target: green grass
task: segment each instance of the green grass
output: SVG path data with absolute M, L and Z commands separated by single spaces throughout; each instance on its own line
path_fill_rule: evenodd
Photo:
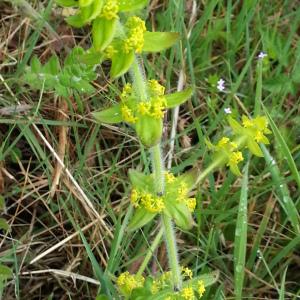
M 267 147 L 263 147 L 264 158 L 251 157 L 243 176 L 239 179 L 224 168 L 217 171 L 196 189 L 197 207 L 194 215 L 195 225 L 190 232 L 176 232 L 181 264 L 189 266 L 196 276 L 219 270 L 219 280 L 207 290 L 203 299 L 300 299 L 300 244 L 299 231 L 300 141 L 299 92 L 300 44 L 299 39 L 300 11 L 296 1 L 288 0 L 235 1 L 227 0 L 195 1 L 197 8 L 195 18 L 191 20 L 193 1 L 152 1 L 151 11 L 144 12 L 149 29 L 153 25 L 156 31 L 178 31 L 182 40 L 165 53 L 145 56 L 145 67 L 148 74 L 164 83 L 170 92 L 176 89 L 179 72 L 184 69 L 186 84 L 194 86 L 195 92 L 191 100 L 180 108 L 178 129 L 176 135 L 172 171 L 178 174 L 196 164 L 203 168 L 212 161 L 203 137 L 214 141 L 230 131 L 223 108 L 231 107 L 234 117 L 264 113 L 268 116 L 273 134 Z M 69 100 L 66 120 L 60 120 L 57 115 L 59 101 L 50 93 L 41 94 L 29 90 L 19 78 L 34 53 L 43 61 L 56 52 L 63 62 L 68 50 L 76 44 L 85 47 L 89 44 L 88 30 L 75 30 L 65 25 L 61 12 L 52 1 L 28 1 L 26 11 L 22 5 L 17 10 L 8 2 L 0 2 L 0 71 L 3 78 L 0 82 L 0 194 L 6 201 L 0 217 L 7 220 L 11 228 L 10 233 L 1 232 L 0 245 L 0 263 L 11 267 L 15 277 L 0 283 L 0 299 L 43 299 L 94 299 L 100 290 L 100 285 L 77 278 L 75 286 L 71 272 L 101 282 L 101 290 L 116 298 L 115 277 L 123 271 L 137 272 L 142 264 L 145 274 L 152 274 L 168 268 L 165 245 L 156 239 L 159 229 L 155 221 L 136 232 L 128 232 L 126 226 L 131 217 L 128 195 L 130 190 L 127 174 L 129 168 L 150 171 L 148 151 L 140 146 L 132 129 L 123 124 L 110 126 L 95 124 L 89 112 L 111 105 L 123 80 L 110 81 L 107 65 L 99 67 L 96 94 Z M 63 125 L 68 128 L 64 164 L 83 191 L 79 191 L 64 171 L 54 197 L 49 197 L 56 160 L 37 132 L 37 127 L 56 152 L 60 144 L 58 131 Z M 226 93 L 218 93 L 208 80 L 214 75 L 226 80 Z M 17 102 L 31 106 L 30 110 L 18 113 L 2 114 L 7 108 L 16 106 Z M 172 115 L 171 111 L 165 120 L 166 137 L 162 143 L 167 154 Z M 32 264 L 31 260 L 65 239 L 63 244 Z M 257 55 L 262 50 L 269 54 L 262 66 L 257 66 Z M 69 276 L 46 272 L 50 269 L 68 271 Z M 54 39 L 57 34 L 64 37 L 64 45 L 59 45 Z M 147 266 L 143 266 L 144 258 L 148 259 L 154 253 Z M 159 247 L 151 248 L 153 240 Z M 88 199 L 96 212 L 88 205 Z

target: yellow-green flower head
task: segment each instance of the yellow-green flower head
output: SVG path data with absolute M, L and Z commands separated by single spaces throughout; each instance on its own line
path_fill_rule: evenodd
M 187 277 L 187 278 L 191 279 L 193 278 L 193 274 L 192 270 L 187 267 L 183 267 L 182 265 L 181 270 L 183 277 Z
M 188 189 L 185 183 L 183 182 L 181 182 L 178 189 L 178 194 L 177 201 L 184 201 L 187 196 L 188 190 Z
M 196 198 L 189 198 L 185 199 L 185 202 L 187 206 L 190 211 L 190 212 L 194 212 L 194 211 L 196 207 Z
M 164 202 L 162 197 L 158 197 L 151 194 L 152 193 L 144 192 L 140 192 L 136 189 L 132 189 L 131 194 L 130 200 L 133 206 L 137 208 L 138 207 L 142 207 L 146 209 L 148 211 L 152 213 L 158 213 L 162 211 L 165 207 Z
M 111 45 L 109 45 L 105 50 L 105 54 L 106 58 L 111 59 L 113 56 L 114 55 L 119 52 L 115 49 L 115 47 Z
M 139 275 L 133 275 L 128 272 L 128 271 L 121 274 L 120 275 L 117 279 L 117 285 L 122 294 L 123 294 L 126 296 L 130 295 L 133 289 L 141 287 L 143 287 L 144 283 L 145 280 L 143 276 Z
M 195 299 L 194 292 L 193 288 L 191 287 L 186 287 L 182 289 L 180 295 L 184 300 L 193 300 Z
M 239 147 L 238 146 L 236 142 L 232 142 L 228 137 L 222 137 L 215 146 L 209 143 L 208 143 L 210 148 L 215 151 L 217 157 L 222 156 L 226 165 L 230 167 L 230 169 L 233 173 L 237 175 L 241 175 L 237 164 L 243 161 L 243 156 L 241 152 L 235 150 Z
M 160 276 L 154 280 L 153 281 L 151 288 L 151 290 L 152 294 L 156 294 L 163 289 L 167 287 L 171 284 L 171 273 L 172 272 L 169 271 L 165 272 Z
M 199 280 L 197 284 L 197 288 L 198 286 L 197 291 L 198 293 L 200 298 L 202 297 L 205 291 L 205 289 L 204 282 L 201 280 Z
M 167 183 L 171 183 L 175 181 L 176 177 L 171 173 L 169 172 L 165 172 L 165 178 Z
M 132 84 L 128 83 L 127 82 L 123 88 L 121 95 L 121 97 L 120 95 L 122 101 L 127 100 L 129 96 L 130 97 L 131 96 L 133 91 L 132 88 Z
M 228 119 L 231 127 L 234 133 L 239 137 L 244 138 L 244 144 L 254 155 L 259 156 L 263 156 L 263 154 L 258 144 L 258 143 L 269 144 L 269 139 L 264 135 L 268 135 L 272 132 L 267 128 L 268 124 L 267 118 L 263 116 L 259 116 L 253 119 L 251 119 L 245 116 L 242 116 L 242 125 L 234 119 L 230 117 Z
M 160 83 L 156 80 L 153 79 L 149 80 L 148 81 L 148 87 L 150 91 L 151 94 L 157 96 L 163 96 L 165 92 L 165 87 L 159 84 Z
M 247 117 L 244 114 L 242 117 L 242 121 L 243 127 L 248 129 L 248 131 L 253 137 L 256 142 L 260 143 L 269 144 L 269 142 L 267 138 L 264 134 L 269 134 L 272 132 L 266 127 L 268 126 L 268 122 L 266 117 L 260 116 L 255 118 L 251 120 Z
M 141 53 L 143 49 L 144 43 L 144 34 L 146 30 L 145 22 L 141 19 L 139 17 L 133 16 L 131 17 L 130 17 L 126 23 L 127 33 L 128 31 L 127 37 L 124 41 L 123 45 L 124 53 L 128 53 L 133 50 L 137 53 Z
M 123 118 L 125 122 L 132 123 L 136 123 L 137 119 L 137 117 L 135 117 L 132 110 L 127 106 L 123 104 L 121 108 L 121 113 Z
M 118 0 L 107 0 L 104 5 L 103 7 L 101 16 L 108 20 L 110 20 L 118 18 L 118 13 L 119 9 Z

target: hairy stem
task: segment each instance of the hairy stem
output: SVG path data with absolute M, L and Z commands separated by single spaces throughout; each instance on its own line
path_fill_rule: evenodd
M 171 218 L 163 213 L 162 216 L 162 222 L 167 249 L 169 264 L 171 270 L 174 287 L 174 289 L 179 290 L 181 289 L 182 283 L 180 266 L 177 251 L 176 238 Z M 164 194 L 164 165 L 161 153 L 161 149 L 159 144 L 151 148 L 152 154 L 152 164 L 153 168 L 156 193 L 160 196 Z
M 163 213 L 162 215 L 162 227 L 166 241 L 169 264 L 171 270 L 174 287 L 175 290 L 180 290 L 182 285 L 181 272 L 179 263 L 178 258 L 176 242 L 176 238 L 171 218 Z M 158 144 L 151 148 L 151 154 L 152 166 L 154 175 L 155 187 L 155 191 L 158 196 L 162 196 L 164 193 L 165 184 L 164 179 L 164 163 L 162 157 L 160 144 Z M 148 97 L 147 93 L 146 82 L 145 76 L 141 65 L 139 63 L 138 58 L 135 58 L 134 64 L 131 68 L 131 75 L 133 79 L 133 84 L 134 88 L 139 96 L 141 97 L 141 101 L 145 101 Z

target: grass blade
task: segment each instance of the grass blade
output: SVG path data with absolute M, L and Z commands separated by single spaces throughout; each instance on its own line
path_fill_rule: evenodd
M 247 208 L 248 186 L 248 174 L 249 160 L 244 169 L 241 191 L 237 220 L 236 224 L 235 239 L 234 246 L 235 244 L 234 253 L 234 261 L 235 269 L 234 275 L 235 295 L 235 299 L 242 299 L 242 294 L 244 278 L 245 259 L 246 255 L 247 235 Z

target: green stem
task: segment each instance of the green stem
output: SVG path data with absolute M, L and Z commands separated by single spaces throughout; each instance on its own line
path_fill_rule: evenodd
M 165 237 L 170 269 L 171 269 L 172 276 L 174 287 L 174 289 L 179 290 L 181 289 L 182 283 L 181 272 L 177 252 L 176 239 L 174 230 L 171 218 L 163 213 L 162 215 L 162 221 L 163 229 Z M 164 195 L 165 182 L 164 177 L 164 165 L 161 152 L 160 144 L 158 144 L 151 148 L 152 160 L 152 166 L 154 175 L 155 189 L 156 194 L 160 196 Z M 145 77 L 142 69 L 136 57 L 134 63 L 131 69 L 131 73 L 133 80 L 133 84 L 134 88 L 140 97 L 142 101 L 148 99 Z
M 169 261 L 169 265 L 171 270 L 174 287 L 175 290 L 180 290 L 182 285 L 181 271 L 177 251 L 176 238 L 171 218 L 163 213 L 162 216 L 162 223 L 165 237 L 168 256 Z M 153 168 L 154 178 L 156 193 L 160 196 L 164 194 L 164 166 L 162 158 L 160 145 L 158 144 L 151 149 L 152 155 L 152 164 Z

